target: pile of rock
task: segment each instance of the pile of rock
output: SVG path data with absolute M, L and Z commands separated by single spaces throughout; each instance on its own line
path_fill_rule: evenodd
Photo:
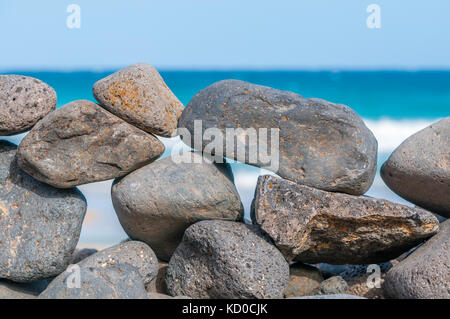
M 95 83 L 93 91 L 98 104 L 88 101 L 74 101 L 55 110 L 56 94 L 49 86 L 36 79 L 11 75 L 0 76 L 0 134 L 8 135 L 32 129 L 18 146 L 0 141 L 0 267 L 0 297 L 13 298 L 186 298 L 278 298 L 320 295 L 316 298 L 349 298 L 353 288 L 345 267 L 329 276 L 331 265 L 387 263 L 438 234 L 382 276 L 387 295 L 393 297 L 420 298 L 449 297 L 449 275 L 448 221 L 441 225 L 430 211 L 449 217 L 449 117 L 405 141 L 383 166 L 382 175 L 387 184 L 400 195 L 422 207 L 410 207 L 363 195 L 372 184 L 376 171 L 377 141 L 359 116 L 346 106 L 235 80 L 220 81 L 199 92 L 185 108 L 168 88 L 156 70 L 147 64 L 136 64 Z M 87 205 L 85 199 L 75 186 L 114 178 L 111 197 L 117 215 L 130 240 L 98 252 L 94 250 L 75 251 Z M 251 212 L 253 226 L 243 222 L 243 208 L 229 164 L 210 161 L 223 156 L 239 160 L 247 164 L 270 168 L 281 177 L 267 175 L 259 177 Z M 177 127 L 192 133 L 184 142 L 196 149 L 156 161 L 164 153 L 164 146 L 156 136 L 170 137 L 177 134 Z M 279 143 L 264 149 L 246 136 L 253 128 L 259 133 L 264 128 L 279 128 Z M 225 137 L 229 128 L 237 129 L 232 142 L 243 142 L 246 157 L 239 156 L 237 143 L 211 148 L 212 136 L 205 131 L 214 128 Z M 267 166 L 267 154 L 278 152 L 277 166 Z M 203 128 L 197 133 L 195 121 L 200 120 Z

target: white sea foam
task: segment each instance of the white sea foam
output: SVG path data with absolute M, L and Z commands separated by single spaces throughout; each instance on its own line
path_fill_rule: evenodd
M 374 134 L 378 142 L 378 149 L 379 153 L 390 153 L 403 142 L 406 138 L 430 125 L 439 119 L 432 120 L 426 119 L 404 119 L 396 120 L 388 118 L 382 118 L 377 120 L 363 119 L 367 126 Z

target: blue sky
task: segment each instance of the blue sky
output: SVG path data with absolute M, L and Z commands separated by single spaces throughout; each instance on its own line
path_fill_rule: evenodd
M 450 69 L 450 0 L 340 0 L 317 0 L 311 1 L 289 0 L 152 0 L 140 1 L 88 0 L 52 1 L 0 0 L 0 70 L 14 70 L 109 69 L 144 61 L 163 69 L 387 69 Z M 367 6 L 373 3 L 381 6 L 381 29 L 370 29 L 366 27 Z M 67 6 L 74 3 L 81 7 L 81 29 L 70 29 L 66 27 Z

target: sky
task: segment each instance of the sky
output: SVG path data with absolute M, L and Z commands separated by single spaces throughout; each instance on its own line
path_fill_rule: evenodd
M 112 0 L 79 0 L 59 1 L 0 0 L 0 71 L 11 70 L 105 70 L 141 62 L 147 62 L 161 69 L 401 69 L 450 69 L 450 1 L 446 0 L 316 0 L 312 1 L 292 0 L 141 0 L 116 1 Z M 378 4 L 380 9 L 380 28 L 368 28 L 366 22 L 370 14 L 366 11 L 369 4 Z M 80 28 L 69 28 L 66 23 L 69 14 L 66 7 L 74 3 L 80 7 Z

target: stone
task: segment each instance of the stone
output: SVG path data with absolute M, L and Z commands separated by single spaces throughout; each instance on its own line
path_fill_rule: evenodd
M 30 77 L 18 75 L 0 75 L 0 135 L 11 135 L 21 133 L 30 129 L 39 121 L 55 109 L 57 102 L 57 96 L 55 90 L 45 83 L 37 79 Z
M 167 86 L 158 72 L 151 66 L 145 63 L 141 63 L 130 66 L 115 73 L 95 83 L 93 90 L 94 96 L 101 106 L 131 124 L 147 132 L 166 137 L 170 137 L 174 134 L 177 127 L 178 120 L 184 108 L 182 104 Z
M 215 83 L 196 94 L 182 113 L 178 127 L 187 129 L 191 138 L 180 131 L 183 141 L 188 145 L 214 154 L 218 152 L 229 158 L 238 159 L 237 144 L 245 149 L 245 163 L 268 169 L 289 180 L 324 190 L 343 192 L 358 195 L 365 193 L 373 182 L 376 171 L 377 153 L 377 140 L 361 119 L 353 110 L 344 105 L 336 104 L 319 99 L 308 99 L 294 93 L 234 80 L 226 80 Z M 223 138 L 223 150 L 217 141 L 217 136 L 204 136 L 205 130 L 214 128 Z M 241 130 L 228 138 L 224 137 L 230 128 Z M 254 131 L 261 143 L 254 139 L 244 139 Z M 279 129 L 279 139 L 271 133 L 271 128 Z M 195 120 L 201 120 L 201 127 L 195 128 Z M 263 146 L 265 141 L 269 141 L 267 148 L 267 155 Z M 268 129 L 267 140 L 261 130 Z M 276 142 L 279 142 L 279 152 L 277 152 Z M 210 145 L 217 145 L 217 149 Z
M 197 153 L 188 152 L 167 157 L 144 167 L 114 182 L 111 193 L 112 201 L 120 223 L 129 237 L 147 243 L 155 252 L 159 259 L 168 261 L 183 237 L 184 231 L 191 225 L 198 221 L 215 219 L 234 220 L 243 220 L 243 208 L 239 195 L 233 182 L 231 172 L 228 164 L 215 164 L 209 163 Z M 180 161 L 189 159 L 193 161 L 189 163 Z
M 151 284 L 146 286 L 147 292 L 152 293 L 167 294 L 167 286 L 165 281 L 165 277 L 168 265 L 169 264 L 163 261 L 158 261 L 158 272 L 156 277 L 152 282 Z
M 288 284 L 285 293 L 286 298 L 298 296 L 306 296 L 316 294 L 320 285 L 323 280 L 322 276 L 317 268 L 304 264 L 300 264 L 296 263 L 290 267 L 290 276 Z
M 182 241 L 171 258 L 166 274 L 166 283 L 169 294 L 174 296 L 181 295 L 197 298 L 228 299 L 240 298 L 245 299 L 282 298 L 289 279 L 289 266 L 280 253 L 255 226 L 229 221 L 213 220 L 215 221 L 201 221 L 189 227 L 186 231 Z
M 127 241 L 100 251 L 90 256 L 78 263 L 80 267 L 85 268 L 90 267 L 95 268 L 99 268 L 113 266 L 120 264 L 128 264 L 137 269 L 145 285 L 150 284 L 156 277 L 158 273 L 158 261 L 155 254 L 151 248 L 144 243 L 137 241 Z
M 450 220 L 445 221 L 447 222 L 442 223 L 439 232 L 424 244 L 411 253 L 407 258 L 400 262 L 389 270 L 386 275 L 383 287 L 387 294 L 393 298 L 410 299 L 450 299 Z
M 305 296 L 301 297 L 289 298 L 290 299 L 366 299 L 366 298 L 358 296 L 346 294 L 332 294 L 328 295 L 321 295 Z
M 320 293 L 325 295 L 338 294 L 344 294 L 347 292 L 348 286 L 347 282 L 340 276 L 335 276 L 327 279 L 320 283 L 319 289 Z
M 450 217 L 450 117 L 446 117 L 409 137 L 395 150 L 381 168 L 381 176 L 388 187 L 400 196 L 409 201 L 419 206 L 445 217 Z
M 67 188 L 79 185 L 111 179 L 124 175 L 154 161 L 164 152 L 164 146 L 157 138 L 134 127 L 89 101 L 79 100 L 70 103 L 58 109 L 39 122 L 21 142 L 18 152 L 18 163 L 23 170 L 38 180 L 59 188 Z
M 37 295 L 25 285 L 6 281 L 0 281 L 0 300 L 3 299 L 35 299 Z
M 84 196 L 76 189 L 61 190 L 39 182 L 20 170 L 16 161 L 16 146 L 8 142 L 0 141 L 0 277 L 17 282 L 31 282 L 58 275 L 65 270 L 71 259 L 79 238 L 87 206 Z
M 385 262 L 397 257 L 409 249 L 417 245 L 437 232 L 439 228 L 439 223 L 432 213 L 419 208 L 415 208 L 365 196 L 356 196 L 340 193 L 333 193 L 298 184 L 273 176 L 266 175 L 259 177 L 253 203 L 252 220 L 262 228 L 273 240 L 275 244 L 289 261 L 294 259 L 303 262 L 312 264 L 321 262 L 333 264 L 369 264 Z
M 81 261 L 94 254 L 98 252 L 98 250 L 96 249 L 85 248 L 81 249 L 76 249 L 73 255 L 73 257 L 71 263 L 72 264 L 76 264 Z
M 189 297 L 183 296 L 177 296 L 173 297 L 169 295 L 164 294 L 155 292 L 148 292 L 147 295 L 148 295 L 148 299 L 190 299 Z
M 49 285 L 46 290 L 39 295 L 39 299 L 148 299 L 144 284 L 138 270 L 128 264 L 116 264 L 116 265 L 97 268 L 93 267 L 79 267 L 79 286 L 74 278 L 75 272 L 66 271 L 54 279 Z

